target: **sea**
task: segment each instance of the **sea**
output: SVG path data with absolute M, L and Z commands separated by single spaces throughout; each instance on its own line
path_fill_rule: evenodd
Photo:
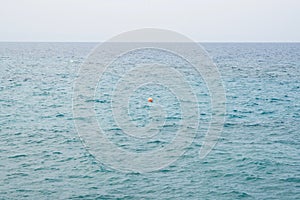
M 74 122 L 74 85 L 81 67 L 98 43 L 0 42 L 0 199 L 223 199 L 300 199 L 300 43 L 200 43 L 217 67 L 223 84 L 226 100 L 223 127 L 216 144 L 206 157 L 200 158 L 198 154 L 210 126 L 210 94 L 201 77 L 193 72 L 186 73 L 199 102 L 199 127 L 192 142 L 178 158 L 156 170 L 144 171 L 124 171 L 115 165 L 111 166 L 95 156 L 84 142 Z M 90 100 L 94 104 L 95 114 L 107 137 L 121 149 L 137 153 L 143 153 L 168 146 L 176 135 L 181 117 L 180 105 L 176 94 L 161 84 L 148 84 L 140 86 L 129 96 L 128 109 L 129 120 L 121 123 L 135 121 L 136 127 L 141 128 L 150 123 L 149 114 L 151 106 L 159 104 L 161 109 L 165 109 L 166 122 L 158 129 L 166 128 L 149 141 L 128 135 L 115 123 L 110 109 L 109 90 L 100 85 L 111 86 L 117 84 L 117 80 L 112 78 L 112 71 L 99 78 L 99 86 L 95 91 L 95 99 Z M 157 58 L 161 55 L 151 50 L 137 52 L 136 59 L 150 59 Z M 148 97 L 153 97 L 153 103 L 147 102 Z M 183 62 L 180 69 L 186 69 Z M 133 61 L 127 58 L 127 64 Z

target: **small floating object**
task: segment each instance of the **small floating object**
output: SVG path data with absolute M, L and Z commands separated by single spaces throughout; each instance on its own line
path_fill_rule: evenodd
M 152 103 L 153 101 L 154 100 L 150 97 L 149 99 L 148 97 L 148 102 Z

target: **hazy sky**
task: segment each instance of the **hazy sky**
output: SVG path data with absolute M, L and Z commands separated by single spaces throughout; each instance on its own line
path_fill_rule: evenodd
M 187 36 L 194 40 L 210 42 L 215 41 L 276 41 L 300 41 L 300 0 L 147 0 L 36 0 L 0 0 L 0 41 L 103 41 L 115 35 L 125 31 L 142 28 L 158 28 L 174 30 Z

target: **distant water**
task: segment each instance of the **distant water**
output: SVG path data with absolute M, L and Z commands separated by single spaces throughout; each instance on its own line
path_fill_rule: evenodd
M 300 43 L 265 43 L 257 44 L 237 43 L 213 44 L 207 43 L 203 45 L 219 68 L 226 90 L 227 110 L 223 133 L 216 147 L 203 161 L 198 158 L 198 151 L 202 144 L 204 131 L 200 131 L 194 142 L 183 156 L 166 168 L 150 173 L 125 173 L 114 170 L 98 162 L 84 148 L 75 129 L 72 114 L 72 99 L 73 83 L 80 66 L 96 44 L 92 43 L 0 43 L 0 194 L 0 199 L 103 199 L 107 198 L 150 199 L 266 199 L 300 199 Z M 147 144 L 152 147 L 162 145 L 160 140 Z M 96 108 L 100 116 L 103 101 L 99 101 Z M 137 113 L 136 118 L 146 123 L 141 113 Z M 129 149 L 136 147 L 134 143 L 125 142 Z M 110 123 L 102 120 L 103 124 L 109 127 Z M 170 109 L 170 113 L 175 111 Z

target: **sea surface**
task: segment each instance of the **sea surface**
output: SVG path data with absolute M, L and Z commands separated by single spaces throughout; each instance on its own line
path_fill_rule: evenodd
M 187 73 L 187 77 L 198 97 L 202 123 L 193 142 L 182 156 L 169 165 L 157 170 L 145 173 L 133 172 L 125 172 L 106 165 L 89 153 L 80 139 L 74 124 L 72 108 L 72 100 L 74 84 L 80 68 L 91 51 L 96 47 L 97 43 L 1 43 L 0 48 L 0 199 L 157 199 L 300 199 L 300 43 L 201 43 L 218 67 L 226 93 L 226 110 L 224 127 L 217 144 L 207 157 L 200 159 L 198 153 L 209 125 L 210 113 L 209 93 L 202 79 L 193 72 Z M 152 95 L 155 104 L 161 104 L 167 114 L 167 128 L 151 141 L 139 140 L 123 134 L 112 119 L 109 107 L 109 100 L 105 99 L 105 94 L 109 94 L 109 87 L 100 87 L 113 85 L 118 82 L 108 74 L 99 81 L 99 87 L 95 92 L 95 110 L 99 123 L 107 133 L 107 137 L 122 148 L 129 151 L 142 152 L 168 145 L 175 136 L 174 132 L 178 129 L 177 123 L 180 119 L 179 104 L 175 94 L 162 85 L 146 85 L 137 89 L 130 97 L 129 106 L 129 114 L 136 125 L 142 127 L 149 122 L 149 117 L 145 111 L 151 109 L 146 99 Z M 139 51 L 135 58 L 148 59 L 159 59 L 160 53 L 149 51 Z M 130 56 L 124 60 L 130 62 Z

